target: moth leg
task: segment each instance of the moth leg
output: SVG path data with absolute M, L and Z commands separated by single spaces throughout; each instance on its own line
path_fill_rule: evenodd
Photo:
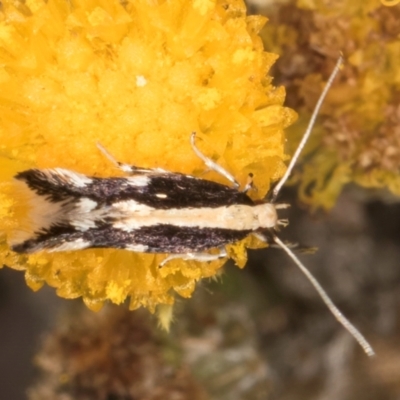
M 249 190 L 258 191 L 258 188 L 254 185 L 253 178 L 253 173 L 249 173 L 248 176 L 246 184 L 242 191 L 243 193 L 247 193 Z
M 101 143 L 97 142 L 96 144 L 98 148 L 108 160 L 112 162 L 115 166 L 124 172 L 128 173 L 129 174 L 146 174 L 163 172 L 164 173 L 170 172 L 159 168 L 149 169 L 138 167 L 120 162 L 112 155 L 111 154 Z
M 219 248 L 219 253 L 215 254 L 203 253 L 198 253 L 192 252 L 194 253 L 178 254 L 173 254 L 164 259 L 160 264 L 160 267 L 162 267 L 168 262 L 174 259 L 191 260 L 206 262 L 213 261 L 218 259 L 227 257 L 227 253 L 225 249 L 226 248 Z
M 195 153 L 205 164 L 208 168 L 210 170 L 212 170 L 218 173 L 224 177 L 232 183 L 235 188 L 237 188 L 240 186 L 239 184 L 233 176 L 233 175 L 229 173 L 229 172 L 206 156 L 196 147 L 195 142 L 196 132 L 192 132 L 191 136 L 190 137 L 190 141 L 192 148 Z
M 276 248 L 282 250 L 281 246 L 280 246 L 274 242 L 274 233 L 270 231 L 268 236 L 267 237 L 266 232 L 262 233 L 257 232 L 253 232 L 252 235 L 257 238 L 257 239 L 266 243 L 268 243 L 270 249 L 271 248 Z M 304 254 L 315 254 L 318 249 L 314 247 L 307 247 L 295 242 L 291 242 L 285 241 L 284 243 L 287 247 L 291 249 L 295 249 L 297 253 L 298 252 Z

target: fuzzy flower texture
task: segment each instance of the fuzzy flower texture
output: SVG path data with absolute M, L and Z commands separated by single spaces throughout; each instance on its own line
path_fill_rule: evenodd
M 158 167 L 187 174 L 201 175 L 205 168 L 190 147 L 189 138 L 192 131 L 198 132 L 198 147 L 227 169 L 244 185 L 249 171 L 254 173 L 258 196 L 265 195 L 271 181 L 279 178 L 285 170 L 284 129 L 295 120 L 295 112 L 282 106 L 285 94 L 284 89 L 272 86 L 268 71 L 278 56 L 263 51 L 263 45 L 258 33 L 266 21 L 264 17 L 247 17 L 244 2 L 237 0 L 152 1 L 140 0 L 81 0 L 72 2 L 65 0 L 4 0 L 0 13 L 0 55 L 2 66 L 0 73 L 0 171 L 1 265 L 25 271 L 26 283 L 35 291 L 45 283 L 56 288 L 58 295 L 67 298 L 82 297 L 88 307 L 97 311 L 107 299 L 119 305 L 130 297 L 130 310 L 144 305 L 153 312 L 158 304 L 173 304 L 175 296 L 189 297 L 200 279 L 214 276 L 225 260 L 205 263 L 174 260 L 158 268 L 165 255 L 141 254 L 122 250 L 104 249 L 22 255 L 12 252 L 7 244 L 14 232 L 23 227 L 29 213 L 28 203 L 16 189 L 12 178 L 17 172 L 32 168 L 66 168 L 91 176 L 109 177 L 122 174 L 96 149 L 96 141 L 100 142 L 120 161 L 143 167 Z M 229 255 L 242 267 L 246 261 L 246 247 L 262 245 L 248 240 L 229 247 Z M 204 178 L 225 182 L 219 175 L 209 172 Z

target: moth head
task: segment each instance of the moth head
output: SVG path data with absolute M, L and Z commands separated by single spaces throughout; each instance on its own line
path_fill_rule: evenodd
M 279 218 L 278 214 L 278 210 L 281 209 L 287 208 L 291 205 L 282 203 L 276 204 L 268 202 L 266 203 L 260 204 L 256 207 L 255 212 L 257 219 L 257 226 L 262 230 L 268 229 L 266 230 L 272 229 L 279 230 L 279 226 L 284 226 L 284 227 L 288 225 L 288 220 Z
M 258 221 L 258 227 L 262 229 L 271 229 L 276 227 L 279 223 L 278 215 L 277 210 L 275 205 L 271 203 L 263 203 L 265 204 L 258 205 L 256 210 L 256 214 Z

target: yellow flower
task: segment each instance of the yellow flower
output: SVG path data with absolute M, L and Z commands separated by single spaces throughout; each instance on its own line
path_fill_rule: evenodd
M 131 310 L 143 305 L 153 311 L 157 304 L 173 304 L 175 293 L 189 298 L 198 280 L 215 275 L 224 261 L 207 263 L 172 261 L 160 269 L 159 265 L 165 255 L 142 254 L 112 249 L 102 249 L 50 254 L 44 252 L 30 255 L 17 255 L 9 250 L 6 239 L 23 224 L 29 209 L 10 181 L 15 172 L 30 168 L 68 168 L 88 175 L 109 176 L 121 174 L 95 149 L 97 140 L 121 161 L 143 167 L 159 167 L 188 174 L 201 174 L 204 165 L 190 149 L 189 138 L 191 131 L 199 132 L 199 148 L 231 172 L 243 184 L 249 171 L 254 173 L 260 196 L 265 195 L 271 181 L 279 178 L 285 170 L 283 129 L 295 120 L 294 112 L 283 107 L 284 89 L 272 86 L 268 72 L 277 55 L 264 52 L 258 33 L 265 22 L 264 17 L 247 17 L 243 1 L 179 0 L 172 1 L 64 0 L 4 1 L 0 17 L 0 57 L 3 67 L 0 73 L 0 113 L 1 227 L 3 231 L 0 263 L 25 271 L 27 284 L 36 291 L 45 283 L 56 288 L 59 295 L 68 298 L 81 297 L 90 308 L 98 310 L 106 299 L 120 304 L 129 296 Z M 230 248 L 230 253 L 241 266 L 245 261 L 245 244 L 258 246 L 248 240 Z M 218 175 L 210 173 L 207 178 L 223 181 Z

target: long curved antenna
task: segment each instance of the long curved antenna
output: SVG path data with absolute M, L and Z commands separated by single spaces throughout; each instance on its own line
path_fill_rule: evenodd
M 272 198 L 271 202 L 274 203 L 282 187 L 286 182 L 290 175 L 296 163 L 301 152 L 305 146 L 308 139 L 310 135 L 323 102 L 332 84 L 340 69 L 343 62 L 343 56 L 340 56 L 336 64 L 334 69 L 329 78 L 325 87 L 318 100 L 311 117 L 307 128 L 292 158 L 284 175 L 275 187 L 272 192 Z
M 317 291 L 320 296 L 326 305 L 337 320 L 355 339 L 360 345 L 363 349 L 366 354 L 370 357 L 375 356 L 375 353 L 372 347 L 369 343 L 361 333 L 342 313 L 336 306 L 316 279 L 311 273 L 301 262 L 291 250 L 274 234 L 273 239 L 276 244 L 283 249 L 299 268 L 307 278 Z

